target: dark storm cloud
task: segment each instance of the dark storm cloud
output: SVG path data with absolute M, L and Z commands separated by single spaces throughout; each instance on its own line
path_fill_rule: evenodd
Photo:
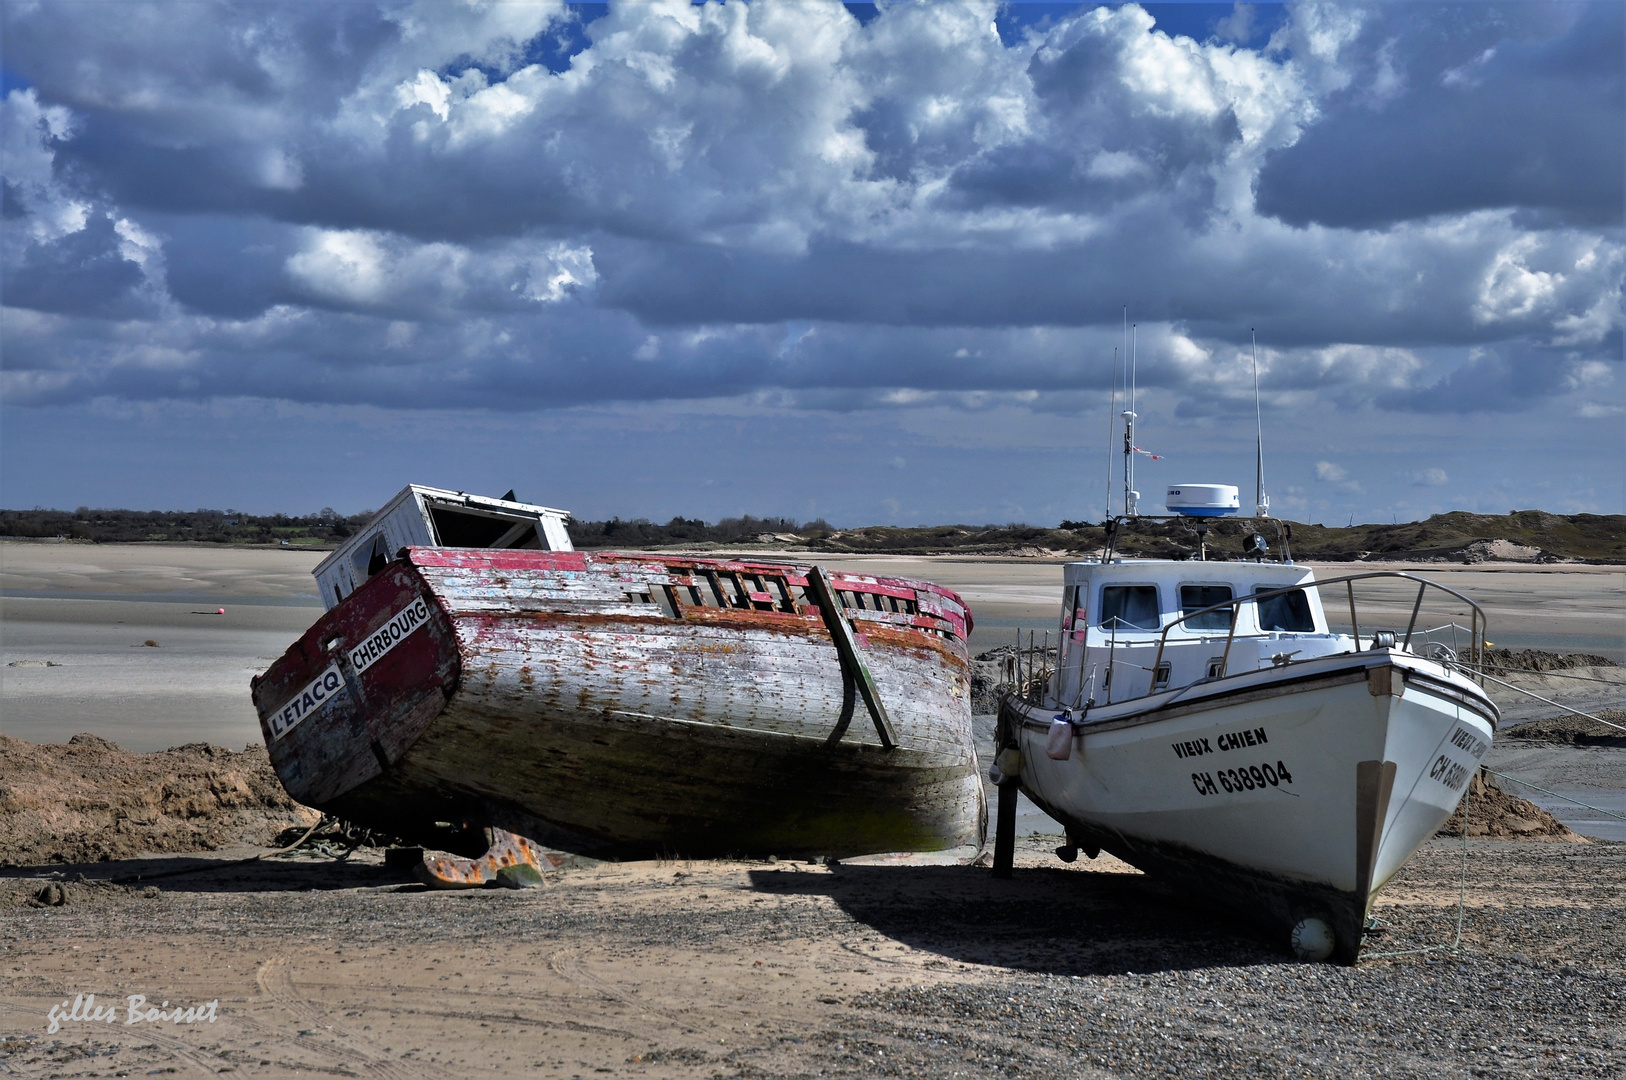
M 1503 409 L 1606 384 L 1619 368 L 1620 57 L 1618 7 L 1304 5 L 1292 9 L 1266 48 L 1166 35 L 1140 7 L 1070 9 L 1019 27 L 991 3 L 889 5 L 859 20 L 838 5 L 649 3 L 613 6 L 597 18 L 552 5 L 52 4 L 4 8 L 7 61 L 29 85 L 6 98 L 5 336 L 7 401 L 252 397 L 420 408 L 532 409 L 594 401 L 721 397 L 780 391 L 842 407 L 1101 387 L 1124 303 L 1143 325 L 1146 381 L 1181 396 L 1189 416 L 1229 409 L 1240 388 L 1235 348 L 1251 326 L 1268 327 L 1274 386 L 1323 405 L 1415 408 L 1405 393 L 1428 386 L 1468 408 Z
M 14 263 L 8 259 L 4 274 L 3 295 L 8 305 L 56 314 L 102 318 L 135 318 L 154 313 L 152 303 L 136 294 L 145 279 L 139 264 L 126 258 L 121 250 L 123 242 L 111 220 L 104 213 L 89 216 L 83 228 L 52 241 L 27 245 Z
M 206 315 L 236 319 L 251 318 L 272 305 L 297 299 L 284 274 L 285 262 L 299 249 L 297 232 L 257 216 L 235 216 L 201 213 L 156 217 L 155 224 L 166 236 L 167 279 L 172 296 L 188 309 Z
M 1364 229 L 1410 218 L 1506 207 L 1550 212 L 1556 220 L 1619 227 L 1626 190 L 1626 91 L 1621 74 L 1626 60 L 1626 6 L 1612 3 L 1591 5 L 1393 5 L 1380 8 L 1361 40 L 1373 53 L 1360 80 L 1328 103 L 1327 112 L 1293 147 L 1276 152 L 1259 174 L 1258 209 L 1296 225 L 1312 223 Z
M 1511 348 L 1489 350 L 1475 350 L 1468 361 L 1430 384 L 1401 392 L 1392 391 L 1379 395 L 1378 400 L 1383 407 L 1403 411 L 1430 413 L 1516 412 L 1527 407 L 1528 402 L 1551 396 L 1575 377 L 1574 369 L 1559 356 L 1541 352 L 1520 356 Z

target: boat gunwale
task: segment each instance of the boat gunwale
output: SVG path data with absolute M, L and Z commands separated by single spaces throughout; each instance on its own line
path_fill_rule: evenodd
M 550 552 L 527 549 L 496 549 L 425 547 L 405 547 L 400 559 L 423 574 L 424 569 L 457 570 L 471 569 L 471 561 L 496 571 L 537 570 L 615 577 L 618 564 L 640 564 L 650 576 L 689 577 L 703 571 L 782 576 L 786 586 L 806 589 L 811 564 L 684 558 L 626 553 Z M 842 613 L 852 621 L 886 625 L 931 639 L 938 634 L 966 648 L 975 623 L 970 608 L 958 594 L 928 581 L 909 578 L 862 575 L 831 571 L 834 591 L 892 597 L 914 603 L 914 614 L 842 605 Z M 805 611 L 753 610 L 683 605 L 684 614 L 660 616 L 681 623 L 694 610 L 820 619 L 816 603 L 804 603 Z M 556 605 L 531 610 L 551 614 L 569 612 L 577 600 L 559 596 Z M 679 582 L 644 581 L 637 583 L 683 585 Z M 649 618 L 647 613 L 628 613 L 628 617 Z M 432 592 L 440 592 L 425 578 Z M 516 605 L 515 611 L 528 611 Z
M 1325 672 L 1303 672 L 1293 676 L 1273 679 L 1263 684 L 1220 686 L 1231 679 L 1242 680 L 1262 674 L 1252 670 L 1222 679 L 1190 684 L 1157 695 L 1185 695 L 1197 687 L 1206 687 L 1195 700 L 1170 701 L 1120 717 L 1095 721 L 1075 721 L 1075 733 L 1086 736 L 1093 732 L 1122 730 L 1211 710 L 1222 705 L 1241 704 L 1329 686 L 1368 681 L 1371 671 L 1385 666 L 1404 669 L 1407 683 L 1425 683 L 1428 690 L 1469 708 L 1486 720 L 1494 733 L 1499 724 L 1499 711 L 1489 698 L 1475 699 L 1449 680 L 1395 661 L 1403 657 L 1415 661 L 1420 658 L 1386 652 L 1380 653 L 1341 653 L 1300 662 L 1304 664 L 1323 663 L 1336 657 L 1365 657 L 1357 662 L 1360 669 Z M 1007 695 L 1006 702 L 1015 708 L 1025 729 L 1046 730 L 1051 721 L 1030 716 L 1029 710 L 1049 711 L 1049 707 Z M 1151 700 L 1146 696 L 1135 701 Z

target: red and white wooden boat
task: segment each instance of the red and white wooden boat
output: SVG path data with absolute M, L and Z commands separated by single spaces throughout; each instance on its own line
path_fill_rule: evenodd
M 520 549 L 409 546 L 356 572 L 359 583 L 330 597 L 332 608 L 251 687 L 273 764 L 288 792 L 304 803 L 404 838 L 430 836 L 437 822 L 469 823 L 583 854 L 844 856 L 980 844 L 987 816 L 972 738 L 966 637 L 972 618 L 957 595 L 923 581 L 832 573 L 810 566 L 541 549 L 540 531 Z

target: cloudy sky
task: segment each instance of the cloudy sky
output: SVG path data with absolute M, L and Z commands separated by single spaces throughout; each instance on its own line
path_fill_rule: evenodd
M 1442 510 L 1626 511 L 1626 379 L 1622 357 L 1625 6 L 1618 3 L 1139 5 L 716 3 L 119 3 L 3 0 L 3 367 L 0 371 L 0 504 L 305 511 L 375 507 L 407 481 L 522 497 L 592 516 L 782 514 L 846 524 L 1099 518 L 1105 507 L 1114 348 L 1134 321 L 1138 413 L 1138 485 L 1156 509 L 1169 482 L 1236 482 L 1251 503 L 1254 421 L 1250 331 L 1257 331 L 1268 485 L 1278 512 L 1304 521 L 1403 520 Z

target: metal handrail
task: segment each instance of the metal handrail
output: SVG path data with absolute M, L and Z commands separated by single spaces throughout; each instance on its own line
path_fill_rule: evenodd
M 1472 610 L 1470 634 L 1470 663 L 1481 663 L 1484 653 L 1484 639 L 1487 621 L 1484 611 L 1477 603 L 1458 591 L 1410 573 L 1401 571 L 1372 571 L 1249 594 L 1183 614 L 1162 630 L 1152 670 L 1156 671 L 1160 665 L 1170 631 L 1190 619 L 1210 612 L 1229 609 L 1231 613 L 1230 626 L 1218 677 L 1226 676 L 1229 655 L 1237 626 L 1237 609 L 1243 604 L 1301 591 L 1308 586 L 1317 588 L 1344 583 L 1349 597 L 1353 636 L 1356 651 L 1360 651 L 1360 634 L 1353 589 L 1354 581 L 1375 578 L 1396 578 L 1418 582 L 1419 589 L 1402 647 L 1409 647 L 1424 594 L 1430 586 L 1466 603 Z M 1155 683 L 1148 691 L 1148 695 L 1156 690 Z

